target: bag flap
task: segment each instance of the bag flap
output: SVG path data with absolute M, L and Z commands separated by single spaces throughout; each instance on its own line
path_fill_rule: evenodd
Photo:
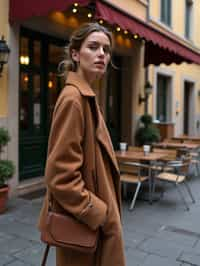
M 95 247 L 97 242 L 98 231 L 93 231 L 86 225 L 80 222 L 74 218 L 69 216 L 52 212 L 49 212 L 48 226 L 50 234 L 51 234 L 52 238 L 56 241 L 64 243 L 71 245 L 73 245 L 85 247 Z

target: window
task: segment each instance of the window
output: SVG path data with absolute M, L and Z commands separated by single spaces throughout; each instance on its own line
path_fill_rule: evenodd
M 157 105 L 156 112 L 156 119 L 160 121 L 161 122 L 167 122 L 171 120 L 171 91 L 170 89 L 171 79 L 170 77 L 159 74 L 158 73 L 157 80 L 157 92 L 156 101 Z
M 161 9 L 161 22 L 165 23 L 166 25 L 171 26 L 171 0 L 162 0 L 160 1 Z
M 185 36 L 187 39 L 191 39 L 191 30 L 192 14 L 193 4 L 193 0 L 185 0 Z

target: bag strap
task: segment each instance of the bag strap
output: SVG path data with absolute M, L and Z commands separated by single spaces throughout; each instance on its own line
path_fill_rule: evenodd
M 51 246 L 47 244 L 45 248 L 45 249 L 42 260 L 41 266 L 46 266 L 46 263 L 49 251 L 50 247 Z
M 94 147 L 93 156 L 94 172 L 95 178 L 94 182 L 95 182 L 94 186 L 95 188 L 95 192 L 98 193 L 97 175 L 96 160 L 96 138 L 95 140 L 96 132 L 96 117 L 94 117 L 92 110 L 92 108 L 95 108 L 96 102 L 96 97 L 95 100 L 89 101 L 89 103 L 92 115 L 93 115 L 93 122 L 94 120 L 93 127 L 93 141 Z M 43 254 L 41 266 L 46 266 L 46 264 L 49 252 L 50 246 L 48 243 L 45 248 L 45 250 Z M 48 211 L 52 210 L 52 206 L 53 202 L 52 194 L 47 192 L 48 193 L 49 207 Z M 76 87 L 74 84 L 68 83 L 65 85 L 70 85 Z M 86 115 L 85 112 L 86 113 L 84 109 L 84 116 Z M 85 120 L 86 122 L 86 119 Z

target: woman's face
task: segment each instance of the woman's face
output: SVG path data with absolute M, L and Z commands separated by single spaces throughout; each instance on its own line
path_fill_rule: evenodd
M 90 80 L 95 80 L 93 79 L 99 78 L 105 73 L 107 66 L 110 60 L 111 46 L 110 40 L 106 34 L 102 32 L 93 32 L 84 40 L 79 51 L 72 50 L 72 57 L 78 64 L 78 68 L 77 72 L 79 72 L 84 75 Z

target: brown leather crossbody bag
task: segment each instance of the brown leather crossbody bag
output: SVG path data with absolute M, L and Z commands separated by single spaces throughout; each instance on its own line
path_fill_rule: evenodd
M 45 266 L 46 264 L 48 254 L 50 246 L 60 247 L 67 248 L 83 252 L 91 253 L 95 252 L 97 245 L 98 240 L 98 236 L 99 230 L 92 231 L 87 225 L 80 222 L 75 218 L 70 215 L 57 213 L 49 209 L 47 216 L 47 220 L 45 228 L 42 229 L 41 234 L 41 241 L 47 244 L 43 257 L 42 261 L 41 266 Z M 70 230 L 67 229 L 70 228 Z
M 42 261 L 41 266 L 45 266 L 46 264 L 50 246 L 60 247 L 72 249 L 82 252 L 93 253 L 96 249 L 98 240 L 99 230 L 94 231 L 89 228 L 86 224 L 80 222 L 74 217 L 70 214 L 67 213 L 63 214 L 57 213 L 52 209 L 53 203 L 53 197 L 51 193 L 48 193 L 49 199 L 49 208 L 48 212 L 45 226 L 41 230 L 41 241 L 47 244 L 43 257 Z M 95 148 L 93 152 L 93 167 L 96 176 L 96 156 L 95 133 L 95 125 L 94 128 L 94 137 L 93 139 Z M 97 186 L 95 184 L 95 190 L 97 190 Z M 95 191 L 96 194 L 99 191 Z M 94 181 L 96 181 L 96 177 Z M 70 228 L 70 230 L 67 229 Z
M 93 231 L 86 225 L 80 222 L 76 219 L 70 216 L 66 215 L 59 214 L 53 211 L 49 211 L 47 221 L 46 230 L 42 231 L 41 236 L 41 240 L 46 243 L 55 246 L 69 248 L 77 250 L 82 252 L 86 252 L 90 253 L 94 252 L 96 248 L 97 242 L 98 231 Z M 70 228 L 70 230 L 67 229 Z

